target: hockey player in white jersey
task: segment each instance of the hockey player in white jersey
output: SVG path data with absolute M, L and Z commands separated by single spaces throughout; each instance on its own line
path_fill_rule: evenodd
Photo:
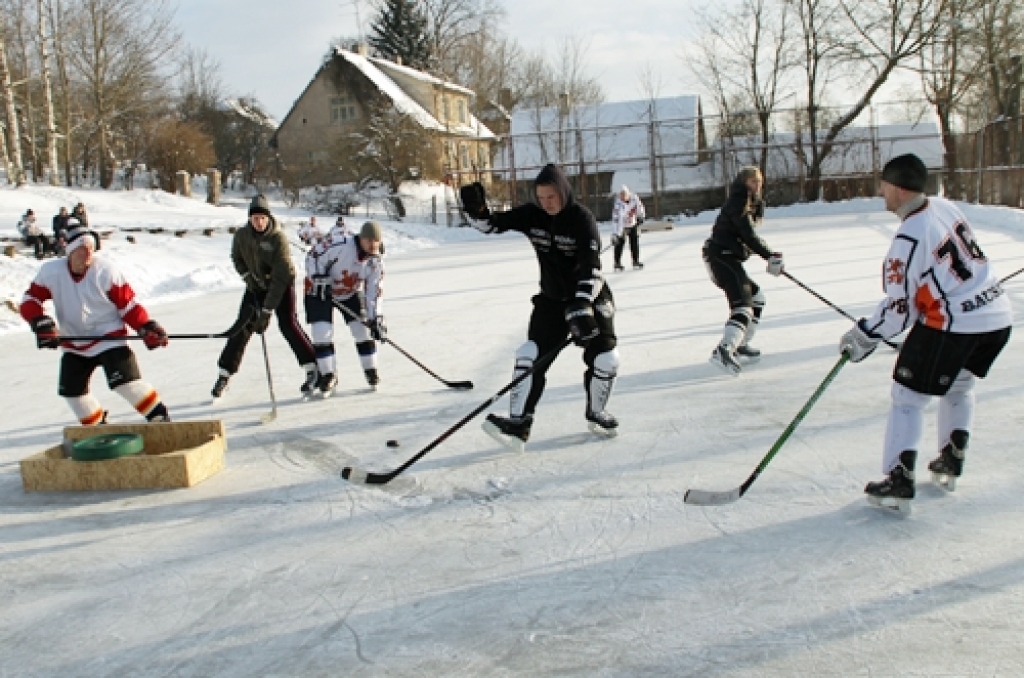
M 639 228 L 646 216 L 644 205 L 637 194 L 631 192 L 628 186 L 623 185 L 618 193 L 614 202 L 612 216 L 613 232 L 612 239 L 615 271 L 623 271 L 621 260 L 626 241 L 628 238 L 633 267 L 641 270 L 644 266 L 640 260 L 639 235 Z
M 940 483 L 951 491 L 962 471 L 974 416 L 974 389 L 977 378 L 984 378 L 1009 339 L 1012 316 L 1011 305 L 962 212 L 948 200 L 924 195 L 928 170 L 918 157 L 909 153 L 893 159 L 883 168 L 881 190 L 887 208 L 902 219 L 882 267 L 883 287 L 886 295 L 870 318 L 862 318 L 841 338 L 840 352 L 846 352 L 854 363 L 865 359 L 881 341 L 911 329 L 896 362 L 891 404 L 884 444 L 883 471 L 888 477 L 865 487 L 869 502 L 907 512 L 915 495 L 915 464 L 921 443 L 924 409 L 932 396 L 939 396 L 937 457 L 928 466 Z
M 329 397 L 337 384 L 337 368 L 334 341 L 333 313 L 335 303 L 351 313 L 342 313 L 355 342 L 367 382 L 374 389 L 379 382 L 376 358 L 376 341 L 385 341 L 386 329 L 382 309 L 384 268 L 383 261 L 382 228 L 373 221 L 364 223 L 357 236 L 347 232 L 343 223 L 332 229 L 331 233 L 307 253 L 304 303 L 320 375 L 317 387 L 322 397 Z

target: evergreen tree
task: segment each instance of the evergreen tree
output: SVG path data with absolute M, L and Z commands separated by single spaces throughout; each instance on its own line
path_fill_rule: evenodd
M 427 70 L 431 67 L 432 55 L 427 16 L 421 5 L 421 0 L 385 0 L 378 15 L 372 23 L 369 42 L 379 56 L 393 61 L 398 56 L 403 64 L 419 70 Z

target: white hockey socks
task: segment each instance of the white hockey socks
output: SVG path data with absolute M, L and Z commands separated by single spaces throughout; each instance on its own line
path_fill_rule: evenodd
M 93 426 L 102 422 L 104 417 L 104 412 L 98 400 L 90 394 L 74 397 L 67 397 L 66 399 L 76 417 L 83 426 Z
M 336 356 L 334 344 L 334 325 L 330 322 L 319 321 L 311 324 L 311 337 L 316 358 L 316 365 L 320 374 L 336 374 Z
M 587 390 L 588 410 L 594 414 L 604 412 L 610 397 L 620 363 L 617 349 L 601 353 L 595 357 L 593 366 L 588 376 Z
M 150 420 L 169 420 L 166 408 L 156 390 L 149 384 L 140 380 L 136 380 L 117 387 L 113 389 L 128 402 L 143 416 Z
M 894 383 L 891 392 L 892 403 L 888 418 L 884 444 L 882 473 L 887 474 L 900 463 L 900 454 L 906 450 L 918 451 L 920 447 L 923 427 L 923 412 L 931 396 L 916 392 L 898 383 Z
M 740 345 L 746 346 L 752 341 L 759 327 L 760 320 L 766 301 L 763 290 L 759 289 L 752 299 L 753 305 L 751 317 L 744 337 Z
M 363 322 L 359 321 L 352 321 L 348 323 L 349 329 L 356 343 L 356 349 L 360 359 L 361 365 L 364 370 L 376 369 L 377 365 L 376 358 L 376 343 L 371 336 L 369 330 Z
M 526 404 L 532 385 L 532 375 L 523 380 L 510 391 L 510 417 L 519 418 L 523 416 Z M 518 348 L 515 357 L 514 378 L 518 377 L 526 371 L 532 368 L 539 354 L 538 346 L 532 341 L 527 341 Z
M 975 399 L 974 388 L 976 384 L 976 377 L 966 370 L 961 370 L 947 393 L 940 398 L 938 410 L 938 448 L 940 452 L 950 441 L 951 434 L 955 430 L 961 430 L 969 433 L 972 428 L 975 405 Z

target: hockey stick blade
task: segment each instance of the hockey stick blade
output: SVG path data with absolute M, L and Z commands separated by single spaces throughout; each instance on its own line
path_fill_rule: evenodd
M 261 416 L 260 420 L 262 425 L 266 425 L 271 423 L 276 420 L 277 416 L 276 407 L 274 410 Z
M 774 443 L 769 451 L 750 475 L 741 485 L 733 490 L 719 492 L 695 489 L 688 490 L 684 496 L 684 503 L 699 505 L 721 505 L 735 502 L 744 495 L 782 447 L 823 393 L 836 377 L 841 369 L 850 358 L 844 352 L 829 373 L 822 381 L 800 411 Z
M 567 337 L 561 344 L 536 360 L 531 368 L 525 370 L 495 394 L 475 408 L 396 469 L 387 473 L 370 473 L 358 470 L 352 467 L 345 467 L 340 474 L 342 478 L 351 482 L 366 484 L 386 484 L 402 473 L 435 448 L 524 380 L 532 375 L 539 367 L 552 361 L 572 340 Z
M 684 502 L 693 505 L 722 505 L 732 503 L 740 499 L 742 494 L 739 488 L 728 491 L 709 491 L 697 489 L 693 489 L 687 490 L 684 496 Z

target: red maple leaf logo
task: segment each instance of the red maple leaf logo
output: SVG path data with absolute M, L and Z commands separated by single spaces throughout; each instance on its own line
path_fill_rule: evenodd
M 893 259 L 888 259 L 886 265 L 886 277 L 888 283 L 899 285 L 903 283 L 905 278 L 905 263 L 900 259 L 897 258 Z
M 342 272 L 342 276 L 341 280 L 335 289 L 335 293 L 339 295 L 344 295 L 349 294 L 357 290 L 360 280 L 358 274 L 346 270 Z

